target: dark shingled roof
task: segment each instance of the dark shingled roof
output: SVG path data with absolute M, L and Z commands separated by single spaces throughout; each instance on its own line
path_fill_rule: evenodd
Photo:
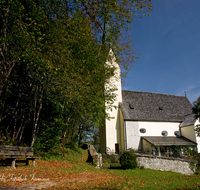
M 184 137 L 166 137 L 150 136 L 143 136 L 141 137 L 150 143 L 155 146 L 170 146 L 174 145 L 181 146 L 196 146 L 197 143 L 194 142 Z
M 130 120 L 151 121 L 167 121 L 180 122 L 184 120 L 184 116 L 190 114 L 191 114 L 191 110 L 192 106 L 188 99 L 184 96 L 180 96 L 164 94 L 146 92 L 134 91 L 122 90 L 122 103 L 120 103 L 120 106 L 123 114 L 124 120 Z
M 196 120 L 194 116 L 195 116 L 195 114 L 191 114 L 186 116 L 185 115 L 185 120 L 181 123 L 180 127 L 186 127 L 184 126 L 194 125 L 194 124 Z

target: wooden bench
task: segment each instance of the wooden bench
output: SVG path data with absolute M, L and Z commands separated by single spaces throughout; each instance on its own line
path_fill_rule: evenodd
M 33 148 L 28 147 L 12 146 L 4 145 L 0 145 L 0 163 L 7 164 L 5 165 L 11 164 L 12 167 L 15 168 L 16 161 L 18 163 L 26 163 L 27 166 L 29 164 L 29 160 L 32 160 L 32 164 L 35 168 L 35 160 L 40 157 L 33 157 Z

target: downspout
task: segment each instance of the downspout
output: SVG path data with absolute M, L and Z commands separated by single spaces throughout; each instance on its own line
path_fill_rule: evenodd
M 179 125 L 180 136 L 182 136 L 181 129 L 180 125 L 182 124 L 180 122 Z
M 127 151 L 127 140 L 126 127 L 126 121 L 124 121 L 124 139 L 125 151 Z

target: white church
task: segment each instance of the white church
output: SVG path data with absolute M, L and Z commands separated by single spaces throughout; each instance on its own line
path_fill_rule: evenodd
M 175 145 L 181 149 L 184 147 L 195 148 L 200 154 L 200 137 L 197 136 L 194 130 L 195 126 L 200 125 L 200 121 L 195 119 L 191 109 L 192 105 L 191 104 L 186 96 L 181 96 L 137 91 L 121 90 L 121 85 L 120 68 L 115 61 L 111 62 L 117 67 L 114 77 L 109 81 L 117 87 L 116 94 L 116 98 L 113 104 L 117 108 L 106 111 L 110 115 L 110 119 L 106 119 L 105 126 L 100 129 L 100 151 L 106 150 L 112 152 L 118 152 L 130 149 L 139 150 L 146 154 L 151 154 L 156 150 L 160 155 L 164 155 L 167 150 L 173 145 Z

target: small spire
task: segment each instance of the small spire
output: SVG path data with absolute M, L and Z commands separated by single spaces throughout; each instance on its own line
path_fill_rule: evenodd
M 187 97 L 186 90 L 186 88 L 184 92 L 185 92 L 185 97 Z

